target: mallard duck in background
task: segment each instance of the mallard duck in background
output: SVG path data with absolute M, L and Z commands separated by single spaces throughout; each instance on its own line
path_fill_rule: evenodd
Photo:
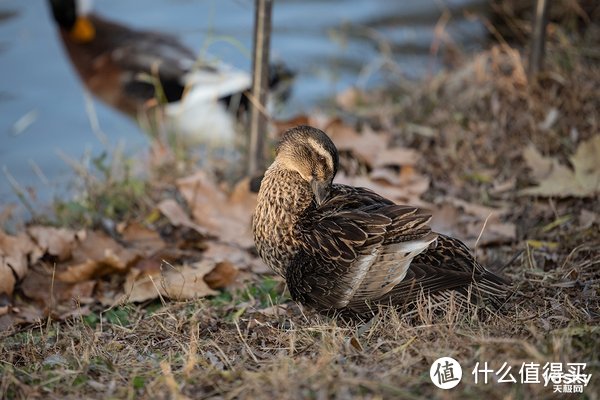
M 293 299 L 323 312 L 337 312 L 361 317 L 370 315 L 377 304 L 401 306 L 413 303 L 422 294 L 443 299 L 453 292 L 459 297 L 468 298 L 471 302 L 497 308 L 504 304 L 508 291 L 508 282 L 479 264 L 460 240 L 431 231 L 428 225 L 431 217 L 414 207 L 396 204 L 367 189 L 332 183 L 338 168 L 338 152 L 332 141 L 323 131 L 307 126 L 300 126 L 286 131 L 278 147 L 275 160 L 265 173 L 260 188 L 253 223 L 254 241 L 259 254 L 270 268 L 285 278 Z
M 233 140 L 235 117 L 247 108 L 248 99 L 243 93 L 251 87 L 251 76 L 247 73 L 223 63 L 200 63 L 194 53 L 172 36 L 155 32 L 134 30 L 91 13 L 91 0 L 49 0 L 53 17 L 58 26 L 61 39 L 73 65 L 87 88 L 96 96 L 109 105 L 135 117 L 145 116 L 158 105 L 164 113 L 166 127 L 193 141 L 204 141 L 229 145 Z M 272 88 L 285 92 L 294 74 L 280 63 L 271 67 L 270 83 Z

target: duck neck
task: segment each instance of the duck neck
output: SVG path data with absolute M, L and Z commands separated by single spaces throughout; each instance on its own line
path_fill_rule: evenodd
M 290 218 L 296 218 L 304 212 L 309 207 L 313 201 L 313 193 L 309 183 L 304 180 L 296 171 L 284 168 L 276 162 L 266 171 L 259 195 L 259 203 L 261 200 L 261 196 L 264 196 L 267 203 L 277 214 L 286 215 Z
M 298 222 L 302 214 L 313 203 L 313 194 L 309 184 L 296 172 L 283 168 L 275 163 L 266 172 L 262 181 L 253 222 L 253 230 L 258 251 L 269 267 L 279 274 L 284 275 L 285 271 L 297 249 L 295 237 L 297 236 Z

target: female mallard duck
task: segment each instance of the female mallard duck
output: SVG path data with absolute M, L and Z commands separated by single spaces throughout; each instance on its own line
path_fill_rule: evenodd
M 286 132 L 278 146 L 275 160 L 265 173 L 258 195 L 258 201 L 253 220 L 254 240 L 259 254 L 269 267 L 285 278 L 293 299 L 323 312 L 338 311 L 344 314 L 364 316 L 377 304 L 407 305 L 414 302 L 420 294 L 444 297 L 452 291 L 475 302 L 482 301 L 497 308 L 504 302 L 508 289 L 507 281 L 477 263 L 465 245 L 457 239 L 433 232 L 427 224 L 431 217 L 414 207 L 396 204 L 367 189 L 332 183 L 338 167 L 338 153 L 332 141 L 324 132 L 310 126 L 299 126 Z
M 229 143 L 233 138 L 233 120 L 231 111 L 237 111 L 239 103 L 248 102 L 242 93 L 251 87 L 251 79 L 249 74 L 222 63 L 200 64 L 192 51 L 181 44 L 174 37 L 160 33 L 134 30 L 89 13 L 89 4 L 83 0 L 50 0 L 53 17 L 59 28 L 61 39 L 74 67 L 87 88 L 96 96 L 109 105 L 135 117 L 151 109 L 157 102 L 166 103 L 164 110 L 169 127 L 185 136 Z M 292 73 L 281 65 L 274 65 L 270 77 L 272 86 L 288 83 Z

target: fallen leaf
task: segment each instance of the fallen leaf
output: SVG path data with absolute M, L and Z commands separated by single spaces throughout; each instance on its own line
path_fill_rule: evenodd
M 158 208 L 163 215 L 168 219 L 173 226 L 181 226 L 190 228 L 196 231 L 202 235 L 207 237 L 208 231 L 192 221 L 188 215 L 183 209 L 175 200 L 171 199 L 167 199 L 162 201 L 158 204 Z
M 598 215 L 598 214 L 595 213 L 591 211 L 585 209 L 581 209 L 580 214 L 578 218 L 578 222 L 580 226 L 581 229 L 587 229 L 591 227 L 594 223 L 600 219 Z
M 39 249 L 26 233 L 20 233 L 16 236 L 12 236 L 0 231 L 0 294 L 4 293 L 10 296 L 12 295 L 17 280 L 22 279 L 27 274 L 30 261 L 33 263 L 37 261 L 42 254 Z
M 286 315 L 288 306 L 287 304 L 278 304 L 280 305 L 275 305 L 271 306 L 261 309 L 258 310 L 261 314 L 269 316 L 277 316 Z
M 82 241 L 80 241 L 73 251 L 73 261 L 65 267 L 61 266 L 61 270 L 57 272 L 56 277 L 60 281 L 73 283 L 83 281 L 107 274 L 111 272 L 118 271 L 124 272 L 134 262 L 140 257 L 139 251 L 130 249 L 126 249 L 106 234 L 94 231 L 90 231 Z
M 9 329 L 14 326 L 25 323 L 39 323 L 44 316 L 44 312 L 38 307 L 28 304 L 20 305 L 18 307 L 13 307 L 8 314 L 0 316 L 0 332 L 5 331 Z
M 11 267 L 18 279 L 22 279 L 25 275 L 27 273 L 29 262 L 34 263 L 36 262 L 41 254 L 38 248 L 24 232 L 20 233 L 15 236 L 8 235 L 1 231 L 0 232 L 0 262 Z
M 380 153 L 376 157 L 372 162 L 372 167 L 375 168 L 385 166 L 414 166 L 419 161 L 420 155 L 416 150 L 408 148 L 398 147 L 391 148 L 387 148 Z
M 523 150 L 523 157 L 526 163 L 530 170 L 531 175 L 535 180 L 540 181 L 548 177 L 552 171 L 554 162 L 554 160 L 550 158 L 544 157 L 533 145 L 529 145 L 528 147 Z
M 218 289 L 226 287 L 234 281 L 238 274 L 238 270 L 235 265 L 230 262 L 226 261 L 222 261 L 215 264 L 214 269 L 204 276 L 204 280 L 208 285 L 212 289 Z
M 502 182 L 496 181 L 493 183 L 493 187 L 491 188 L 490 193 L 495 194 L 499 194 L 514 189 L 516 185 L 516 179 L 517 178 L 513 177 L 507 180 Z
M 590 139 L 580 143 L 575 154 L 570 159 L 575 171 L 559 163 L 556 159 L 542 156 L 532 145 L 525 150 L 523 156 L 531 172 L 532 178 L 538 182 L 538 186 L 527 188 L 520 191 L 520 195 L 532 195 L 566 197 L 587 197 L 595 195 L 600 191 L 600 135 L 596 135 Z
M 284 132 L 299 125 L 310 125 L 310 118 L 306 115 L 301 115 L 285 120 L 274 120 L 273 123 L 276 133 L 276 137 L 280 137 Z
M 133 267 L 125 279 L 124 290 L 126 298 L 132 302 L 140 302 L 156 298 L 161 296 L 179 300 L 196 298 L 218 294 L 218 292 L 210 288 L 208 284 L 205 282 L 204 277 L 215 268 L 216 264 L 208 259 L 191 265 L 184 265 L 175 267 L 168 265 L 162 265 L 157 269 L 151 269 L 141 270 Z
M 360 134 L 348 126 L 342 125 L 333 129 L 329 127 L 328 132 L 339 151 L 351 151 L 353 155 L 371 166 L 375 165 L 378 156 L 384 152 L 389 147 L 387 143 L 388 139 L 387 135 L 375 133 L 372 129 L 368 128 L 363 129 L 363 132 Z
M 230 195 L 226 193 L 211 180 L 205 172 L 199 171 L 193 175 L 177 180 L 177 186 L 190 207 L 195 222 L 207 230 L 212 235 L 225 242 L 234 243 L 245 248 L 253 247 L 253 240 L 250 227 L 251 221 L 251 216 L 256 204 L 256 194 L 250 192 L 249 180 L 245 179 L 238 183 Z
M 43 271 L 33 268 L 20 285 L 21 292 L 30 299 L 36 300 L 43 310 L 59 310 L 61 312 L 72 307 L 73 299 L 80 303 L 89 303 L 94 301 L 92 297 L 96 282 L 92 280 L 88 280 L 74 283 L 68 283 L 53 279 L 51 271 Z
M 590 195 L 600 191 L 600 135 L 596 135 L 587 141 L 580 143 L 575 153 L 570 159 L 575 171 L 575 177 L 580 186 L 586 189 Z
M 490 215 L 503 216 L 507 211 L 506 209 L 502 209 L 489 207 L 478 204 L 470 203 L 464 200 L 458 198 L 452 197 L 447 197 L 443 200 L 463 210 L 467 213 L 475 216 L 483 220 L 487 219 Z
M 428 205 L 419 198 L 429 188 L 429 180 L 427 177 L 411 172 L 402 176 L 402 172 L 398 173 L 388 172 L 382 173 L 382 170 L 376 170 L 373 177 L 361 176 L 350 177 L 341 173 L 336 176 L 335 182 L 348 185 L 367 188 L 399 204 L 408 204 L 418 206 L 424 206 Z M 386 184 L 387 181 L 394 184 Z
M 500 243 L 509 242 L 515 239 L 516 235 L 516 227 L 513 223 L 501 221 L 500 217 L 506 212 L 506 210 L 493 208 L 467 202 L 461 199 L 446 197 L 443 202 L 435 206 L 431 211 L 432 217 L 431 226 L 434 231 L 459 238 L 470 247 L 474 247 L 475 244 L 482 245 L 488 245 L 494 243 Z
M 129 245 L 136 248 L 146 256 L 149 256 L 158 252 L 166 246 L 161 236 L 156 231 L 138 223 L 129 223 L 121 233 L 121 238 Z
M 76 233 L 65 228 L 60 228 L 41 226 L 32 226 L 27 229 L 27 232 L 32 239 L 36 242 L 43 252 L 58 258 L 59 261 L 64 261 L 70 258 L 76 237 Z
M 5 294 L 11 297 L 13 293 L 16 282 L 15 274 L 10 266 L 2 260 L 0 263 L 0 294 Z

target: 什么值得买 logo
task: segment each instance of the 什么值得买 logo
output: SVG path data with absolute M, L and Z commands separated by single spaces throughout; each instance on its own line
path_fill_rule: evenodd
M 472 371 L 474 384 L 506 383 L 539 384 L 546 386 L 552 385 L 554 393 L 582 393 L 590 381 L 592 375 L 585 372 L 587 363 L 570 363 L 552 362 L 541 363 L 531 362 L 523 362 L 514 368 L 506 361 L 497 369 L 492 368 L 491 363 L 477 361 Z M 462 369 L 458 361 L 450 357 L 441 357 L 434 361 L 430 369 L 430 378 L 437 387 L 443 389 L 450 389 L 456 387 L 462 378 Z
M 451 389 L 458 385 L 462 378 L 462 369 L 458 361 L 450 357 L 443 357 L 434 361 L 430 369 L 430 377 L 432 381 L 438 388 L 445 389 Z

